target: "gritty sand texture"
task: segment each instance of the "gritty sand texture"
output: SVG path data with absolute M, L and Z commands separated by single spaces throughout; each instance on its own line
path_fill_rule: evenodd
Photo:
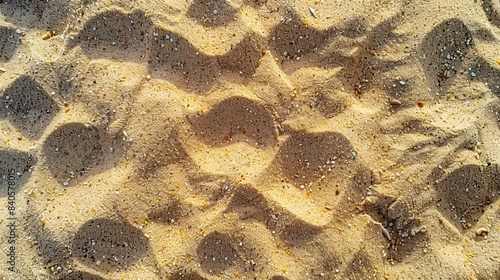
M 342 1 L 228 0 L 81 0 L 0 0 L 0 275 L 2 279 L 250 279 L 500 279 L 500 2 L 491 0 Z

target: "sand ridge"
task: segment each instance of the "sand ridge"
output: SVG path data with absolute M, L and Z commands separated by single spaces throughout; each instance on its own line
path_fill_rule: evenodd
M 0 101 L 0 139 L 1 198 L 6 202 L 0 217 L 2 249 L 8 253 L 8 217 L 17 217 L 15 273 L 3 262 L 1 276 L 7 279 L 451 279 L 499 279 L 500 196 L 500 137 L 500 72 L 498 6 L 494 1 L 447 3 L 443 1 L 285 1 L 271 0 L 129 1 L 5 1 L 0 2 Z M 12 216 L 8 210 L 11 196 L 17 208 Z M 8 182 L 15 182 L 14 195 L 9 194 Z

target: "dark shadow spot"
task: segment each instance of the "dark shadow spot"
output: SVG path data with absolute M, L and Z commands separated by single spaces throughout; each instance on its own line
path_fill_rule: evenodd
M 494 95 L 500 98 L 500 70 L 492 66 L 492 65 L 482 58 L 474 58 L 470 66 L 469 76 L 474 73 L 477 78 L 473 77 L 470 77 L 473 80 L 478 80 L 484 83 L 490 90 Z
M 0 150 L 0 197 L 13 196 L 8 194 L 18 193 L 26 182 L 30 176 L 33 168 L 36 163 L 36 159 L 31 154 L 16 150 L 12 150 Z
M 242 141 L 252 145 L 260 146 L 265 145 L 272 145 L 276 143 L 275 121 L 269 110 L 265 107 L 252 100 L 242 97 L 231 97 L 222 101 L 213 107 L 210 111 L 203 115 L 193 117 L 191 121 L 193 129 L 198 135 L 202 142 L 208 145 L 226 145 L 236 141 Z
M 222 73 L 222 68 L 215 57 L 207 55 L 201 52 L 196 48 L 186 39 L 180 35 L 164 29 L 156 28 L 154 32 L 158 34 L 158 40 L 152 41 L 151 50 L 152 57 L 150 57 L 149 65 L 151 74 L 154 77 L 166 79 L 178 86 L 195 88 L 208 89 L 211 85 Z
M 312 263 L 314 266 L 314 272 L 311 267 L 311 272 L 321 277 L 319 278 L 331 279 L 335 279 L 336 274 L 339 272 L 342 265 L 341 257 L 340 259 L 336 254 L 332 252 L 330 247 L 327 241 L 322 242 L 322 240 L 320 239 L 314 242 L 314 252 L 317 252 L 317 258 L 313 258 Z
M 187 272 L 179 271 L 175 273 L 171 275 L 172 276 L 168 279 L 175 280 L 205 280 L 207 279 L 203 277 L 198 274 L 199 273 L 193 272 Z
M 423 249 L 430 237 L 422 229 L 420 224 L 415 218 L 408 203 L 401 199 L 397 199 L 393 197 L 382 195 L 372 196 L 372 200 L 368 203 L 364 202 L 364 209 L 375 221 L 380 222 L 390 235 L 388 251 L 388 259 L 392 260 L 401 261 L 408 256 L 412 254 L 418 249 Z
M 311 240 L 321 232 L 321 228 L 316 227 L 309 224 L 305 221 L 299 219 L 289 212 L 269 203 L 261 193 L 252 187 L 244 186 L 238 186 L 234 191 L 231 201 L 227 208 L 226 212 L 233 212 L 238 214 L 241 220 L 254 219 L 266 225 L 268 229 L 276 232 L 287 245 L 302 246 Z
M 216 232 L 212 232 L 199 241 L 197 249 L 197 253 L 202 269 L 212 274 L 217 274 L 231 266 L 235 265 L 237 260 L 240 258 L 229 235 Z
M 388 210 L 390 206 L 396 199 L 396 198 L 390 196 L 382 195 L 380 194 L 375 197 L 375 200 L 368 204 L 364 204 L 364 210 L 376 221 L 383 223 L 384 226 L 388 226 L 389 222 L 388 214 Z
M 500 27 L 500 16 L 499 12 L 500 4 L 498 1 L 488 0 L 483 0 L 482 3 L 482 7 L 490 22 L 498 27 Z
M 72 40 L 68 41 L 67 49 L 71 49 L 80 45 L 86 55 L 90 58 L 109 58 L 124 61 L 143 62 L 146 58 L 151 76 L 168 80 L 177 86 L 189 91 L 207 92 L 218 78 L 224 74 L 235 77 L 247 78 L 253 74 L 258 66 L 258 61 L 262 55 L 258 46 L 260 39 L 254 34 L 248 35 L 225 54 L 220 56 L 206 54 L 192 44 L 185 38 L 179 34 L 153 25 L 152 21 L 142 12 L 127 14 L 117 11 L 109 11 L 94 17 L 87 22 L 81 32 Z
M 312 240 L 321 232 L 320 228 L 313 226 L 309 224 L 305 221 L 300 220 L 290 214 L 286 213 L 283 215 L 273 215 L 277 217 L 275 218 L 272 216 L 267 220 L 266 225 L 272 230 L 279 230 L 279 234 L 281 239 L 288 245 L 293 245 L 299 247 L 307 243 Z
M 148 213 L 148 219 L 160 223 L 173 223 L 184 217 L 188 216 L 188 209 L 177 199 L 173 199 L 165 204 L 155 209 Z
M 19 34 L 17 34 L 14 28 L 7 27 L 1 26 L 0 29 L 0 62 L 9 60 L 15 53 L 18 47 L 21 43 L 21 40 Z
M 143 178 L 151 178 L 160 173 L 163 167 L 173 164 L 189 164 L 189 157 L 180 141 L 176 132 L 171 132 L 167 137 L 163 137 L 166 131 L 160 131 L 154 143 L 151 143 L 149 150 L 141 159 L 142 164 L 139 168 L 140 174 Z
M 421 231 L 411 234 L 411 227 L 415 226 L 416 222 L 412 222 L 411 225 L 405 227 L 399 231 L 405 234 L 402 236 L 395 231 L 391 231 L 391 235 L 395 238 L 391 240 L 389 248 L 388 257 L 390 260 L 394 260 L 400 262 L 409 256 L 416 252 L 424 250 L 429 241 L 429 236 L 425 232 Z
M 341 113 L 345 110 L 345 101 L 343 98 L 336 96 L 334 92 L 330 92 L 326 89 L 316 93 L 314 99 L 314 107 L 318 109 L 319 112 L 327 118 L 331 118 L 336 116 Z
M 453 171 L 437 182 L 434 187 L 438 194 L 438 207 L 445 217 L 458 228 L 463 230 L 475 226 L 485 210 L 488 206 L 500 197 L 500 167 L 496 164 L 492 164 L 486 167 L 474 165 L 465 165 Z
M 392 80 L 388 80 L 382 85 L 382 89 L 388 93 L 391 97 L 396 98 L 401 98 L 406 96 L 407 92 L 411 92 L 412 91 L 408 84 L 406 83 L 403 85 L 399 84 L 401 80 L 397 80 L 393 79 Z
M 342 34 L 346 34 L 352 33 L 351 37 L 356 42 L 353 46 L 357 47 L 356 51 L 346 59 L 334 53 L 332 57 L 327 59 L 329 68 L 332 67 L 342 66 L 341 72 L 337 75 L 341 80 L 342 85 L 345 86 L 347 91 L 352 91 L 357 96 L 378 87 L 385 83 L 385 73 L 394 69 L 408 62 L 408 60 L 392 60 L 382 57 L 381 54 L 391 43 L 397 43 L 401 41 L 403 36 L 394 32 L 395 28 L 402 22 L 402 16 L 397 15 L 383 21 L 369 30 L 363 18 L 352 20 L 346 29 L 344 29 Z M 359 38 L 359 34 L 364 34 L 365 38 Z
M 360 250 L 354 254 L 353 258 L 349 263 L 347 269 L 345 273 L 345 279 L 367 279 L 372 278 L 372 276 L 376 271 L 370 259 L 368 254 L 364 251 Z
M 27 137 L 36 139 L 42 135 L 46 127 L 57 113 L 59 109 L 57 105 L 54 101 L 41 86 L 31 76 L 23 75 L 16 79 L 5 91 L 1 99 L 0 112 L 0 117 L 6 118 Z
M 407 134 L 414 133 L 419 133 L 424 135 L 428 135 L 435 132 L 436 129 L 423 120 L 411 117 L 406 117 L 405 119 L 401 120 L 401 122 L 397 125 L 387 129 L 382 129 L 384 134 L 398 134 L 403 133 Z
M 251 76 L 255 71 L 258 66 L 258 60 L 261 56 L 260 52 L 257 48 L 257 44 L 253 35 L 249 35 L 239 43 L 233 46 L 227 54 L 220 56 L 209 55 L 205 54 L 194 46 L 186 39 L 178 34 L 164 29 L 156 28 L 154 32 L 158 35 L 158 39 L 153 41 L 151 47 L 151 56 L 149 59 L 149 69 L 153 77 L 166 79 L 178 86 L 188 90 L 188 91 L 197 90 L 203 92 L 208 91 L 217 79 L 224 74 L 231 74 L 243 78 Z
M 287 280 L 289 279 L 283 276 L 274 276 L 269 279 L 271 280 Z
M 74 271 L 70 273 L 69 273 L 65 276 L 59 279 L 62 280 L 103 280 L 105 279 L 97 275 L 91 274 L 86 272 L 78 271 Z
M 260 38 L 253 34 L 249 34 L 239 42 L 235 45 L 232 45 L 229 51 L 225 54 L 218 57 L 218 60 L 222 68 L 225 72 L 232 73 L 235 75 L 247 78 L 251 77 L 254 73 L 262 56 L 262 52 L 259 49 L 259 44 Z
M 500 129 L 500 100 L 496 100 L 498 101 L 493 102 L 488 105 L 489 109 L 489 116 L 490 116 L 494 121 L 495 119 L 499 129 Z
M 225 1 L 223 0 L 197 0 L 192 2 L 188 11 L 187 16 L 196 20 L 201 24 L 206 26 L 217 27 L 225 25 L 232 21 L 236 15 L 236 10 Z
M 402 17 L 398 15 L 390 18 L 372 28 L 368 28 L 364 18 L 356 18 L 331 28 L 323 30 L 316 29 L 308 25 L 294 12 L 289 12 L 273 31 L 270 44 L 275 56 L 279 59 L 285 72 L 294 72 L 302 67 L 341 68 L 340 72 L 334 76 L 339 79 L 345 91 L 358 96 L 365 92 L 377 87 L 384 82 L 384 73 L 407 62 L 407 60 L 391 60 L 383 57 L 379 54 L 391 43 L 400 41 L 402 36 L 393 31 L 401 21 Z M 331 86 L 338 87 L 339 80 L 335 80 Z
M 147 47 L 152 39 L 156 40 L 157 38 L 153 33 L 152 21 L 142 12 L 137 11 L 130 14 L 126 14 L 115 11 L 110 11 L 96 15 L 89 20 L 74 40 L 69 40 L 66 48 L 71 49 L 80 45 L 86 56 L 93 59 L 102 58 L 110 58 L 122 61 L 140 62 L 145 60 Z
M 276 0 L 243 0 L 243 2 L 244 4 L 252 7 L 258 9 L 262 8 L 266 6 L 275 6 L 277 5 Z M 269 5 L 271 1 L 272 3 L 273 4 Z
M 226 212 L 233 212 L 239 215 L 240 220 L 244 220 L 252 218 L 257 220 L 261 222 L 265 222 L 270 216 L 270 208 L 265 198 L 259 191 L 254 188 L 247 186 L 238 186 L 238 188 L 234 188 L 234 193 L 228 206 Z
M 142 232 L 138 229 L 129 224 L 103 218 L 91 220 L 82 225 L 76 233 L 71 244 L 72 252 L 73 256 L 86 265 L 98 271 L 106 273 L 124 270 L 138 261 L 144 258 L 150 249 L 150 245 Z
M 279 58 L 281 62 L 290 60 L 295 61 L 299 61 L 307 54 L 315 51 L 322 46 L 328 34 L 327 33 L 308 26 L 294 12 L 290 12 L 275 28 L 272 33 L 272 44 L 274 45 L 275 57 Z
M 463 68 L 463 61 L 472 44 L 472 35 L 468 27 L 460 19 L 450 19 L 434 27 L 424 38 L 420 46 L 420 61 L 424 70 L 430 89 L 446 91 L 451 84 L 457 74 Z
M 74 12 L 70 1 L 62 0 L 49 0 L 45 1 L 31 0 L 14 0 L 12 1 L 0 1 L 0 13 L 4 16 L 6 20 L 20 26 L 31 28 L 53 30 L 58 30 L 62 28 L 67 24 L 66 19 L 69 14 Z
M 341 134 L 332 132 L 314 133 L 310 133 L 303 131 L 299 131 L 291 134 L 289 138 L 282 144 L 275 160 L 275 164 L 279 166 L 285 177 L 293 182 L 297 185 L 308 184 L 317 180 L 322 176 L 333 169 L 348 165 L 355 160 L 356 154 L 349 141 Z
M 104 137 L 100 131 L 94 126 L 77 123 L 71 123 L 60 126 L 49 135 L 45 141 L 43 147 L 43 153 L 45 157 L 45 162 L 56 179 L 61 183 L 69 181 L 91 172 L 97 166 L 105 163 L 105 155 L 110 148 L 104 142 Z
M 34 220 L 36 221 L 31 221 L 34 226 L 35 224 L 38 228 L 38 232 L 34 232 L 36 240 L 36 248 L 38 253 L 43 259 L 44 264 L 46 268 L 51 269 L 55 269 L 58 267 L 64 266 L 69 263 L 69 259 L 71 252 L 65 244 L 58 240 L 52 235 L 43 228 L 38 227 L 40 220 Z

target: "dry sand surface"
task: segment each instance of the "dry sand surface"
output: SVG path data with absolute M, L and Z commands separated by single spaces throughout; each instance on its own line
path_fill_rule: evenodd
M 416 1 L 264 0 L 0 0 L 0 276 L 4 279 L 268 279 L 500 279 L 500 4 L 498 0 L 420 0 Z

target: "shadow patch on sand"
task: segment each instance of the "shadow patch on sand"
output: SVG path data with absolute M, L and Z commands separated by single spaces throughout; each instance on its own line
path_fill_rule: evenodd
M 271 280 L 287 280 L 289 279 L 283 276 L 274 276 L 269 279 Z
M 0 197 L 6 197 L 13 193 L 17 193 L 22 190 L 24 185 L 31 175 L 31 172 L 36 163 L 36 159 L 31 154 L 17 150 L 9 149 L 2 149 L 0 152 Z
M 280 1 L 276 0 L 243 0 L 243 2 L 244 4 L 252 7 L 258 9 L 266 9 L 273 10 L 273 8 L 279 9 L 278 8 L 279 5 L 280 7 L 282 3 Z
M 388 254 L 387 258 L 390 260 L 402 261 L 407 257 L 413 255 L 416 250 L 424 247 L 429 238 L 414 216 L 412 209 L 405 200 L 383 195 L 372 196 L 370 203 L 364 203 L 364 209 L 373 219 L 381 224 L 389 234 L 391 238 L 389 241 Z M 386 238 L 385 233 L 381 233 Z
M 73 179 L 77 179 L 85 175 L 101 171 L 111 162 L 116 160 L 121 156 L 124 143 L 118 139 L 114 138 L 101 129 L 91 125 L 79 123 L 69 123 L 61 126 L 54 130 L 45 140 L 43 146 L 43 154 L 45 158 L 45 163 L 58 182 L 64 185 L 71 185 Z
M 202 270 L 212 275 L 217 275 L 230 268 L 235 269 L 241 274 L 243 278 L 250 278 L 256 270 L 261 269 L 255 262 L 246 261 L 253 259 L 257 260 L 262 258 L 255 250 L 255 247 L 250 240 L 243 235 L 237 232 L 221 233 L 223 232 L 213 231 L 204 236 L 198 243 L 196 253 Z
M 169 279 L 174 280 L 208 280 L 197 273 L 195 272 L 188 272 L 178 271 L 171 275 Z
M 181 203 L 179 199 L 171 199 L 167 202 L 158 207 L 152 210 L 148 214 L 148 219 L 155 222 L 164 224 L 171 223 L 169 224 L 175 223 L 181 219 L 188 216 L 190 211 L 188 207 Z
M 109 11 L 96 15 L 87 21 L 78 35 L 74 36 L 74 40 L 68 40 L 66 48 L 71 49 L 77 46 L 81 47 L 85 55 L 90 59 L 109 58 L 121 61 L 144 62 L 146 58 L 148 47 L 152 38 L 156 38 L 152 32 L 153 22 L 142 12 L 138 11 L 128 14 L 116 11 Z
M 500 16 L 499 11 L 500 5 L 497 1 L 487 0 L 483 0 L 482 2 L 481 0 L 482 6 L 482 7 L 489 21 L 494 25 L 498 27 L 500 27 Z
M 258 62 L 262 55 L 258 48 L 258 39 L 250 39 L 256 36 L 249 35 L 231 48 L 226 54 L 219 56 L 205 54 L 194 46 L 185 38 L 173 32 L 159 28 L 155 28 L 155 33 L 158 39 L 153 41 L 151 45 L 151 55 L 149 59 L 149 70 L 152 77 L 165 79 L 188 91 L 196 90 L 202 92 L 206 92 L 211 88 L 213 83 L 219 79 L 223 74 L 234 75 L 238 77 L 247 78 L 254 74 L 255 70 L 258 66 Z
M 471 80 L 478 80 L 484 83 L 490 90 L 494 95 L 500 98 L 500 70 L 490 65 L 487 61 L 482 58 L 477 58 L 472 61 L 470 68 L 470 73 L 474 73 L 478 78 L 470 77 Z
M 175 165 L 179 164 L 188 166 L 191 162 L 191 160 L 180 141 L 176 130 L 169 132 L 168 137 L 162 137 L 165 133 L 162 131 L 159 132 L 156 140 L 150 145 L 152 147 L 141 157 L 141 164 L 139 167 L 139 173 L 143 179 L 149 179 L 159 175 L 163 168 L 171 164 Z M 165 128 L 166 132 L 170 128 Z
M 19 34 L 17 34 L 15 29 L 10 27 L 0 26 L 0 38 L 2 38 L 0 41 L 0 62 L 8 61 L 16 52 L 18 48 L 18 47 L 21 43 L 21 40 Z
M 345 100 L 337 95 L 332 91 L 328 88 L 318 91 L 315 95 L 313 101 L 314 106 L 323 116 L 327 118 L 331 118 L 336 116 L 343 112 L 346 108 Z
M 61 278 L 58 279 L 62 280 L 104 280 L 104 278 L 100 277 L 100 276 L 85 272 L 79 271 L 74 271 L 70 273 L 69 273 L 65 276 Z
M 500 198 L 500 167 L 496 164 L 490 164 L 486 167 L 475 165 L 465 165 L 453 171 L 441 179 L 433 186 L 436 191 L 439 200 L 438 205 L 439 211 L 453 224 L 462 231 L 475 226 L 478 221 L 488 206 Z
M 202 269 L 212 274 L 219 274 L 224 270 L 236 264 L 240 257 L 235 248 L 236 244 L 231 239 L 229 235 L 217 232 L 213 232 L 208 234 L 202 239 L 199 242 L 197 249 L 197 255 Z
M 237 44 L 233 45 L 227 53 L 221 56 L 204 54 L 202 50 L 197 48 L 181 35 L 166 29 L 155 26 L 147 15 L 139 11 L 129 14 L 118 11 L 109 11 L 95 16 L 88 21 L 74 40 L 68 40 L 67 49 L 71 49 L 79 45 L 87 57 L 92 59 L 109 58 L 122 61 L 143 62 L 147 61 L 150 74 L 153 77 L 167 80 L 187 91 L 207 92 L 218 78 L 223 75 L 247 78 L 254 74 L 255 70 L 258 66 L 258 62 L 262 56 L 259 39 L 255 34 L 249 34 Z
M 341 134 L 333 132 L 309 133 L 304 131 L 292 132 L 290 136 L 284 143 L 281 144 L 280 149 L 273 164 L 279 167 L 284 176 L 292 182 L 297 188 L 301 185 L 306 185 L 319 179 L 324 175 L 333 170 L 334 174 L 336 169 L 347 166 L 355 161 L 356 153 L 349 140 Z
M 22 132 L 24 136 L 33 139 L 38 139 L 43 133 L 46 127 L 55 116 L 59 110 L 58 106 L 55 102 L 42 87 L 39 83 L 34 80 L 31 76 L 23 75 L 16 79 L 4 92 L 1 98 L 0 113 L 0 117 L 6 118 L 18 129 Z
M 0 1 L 0 13 L 4 16 L 6 20 L 16 25 L 28 28 L 40 29 L 57 30 L 62 28 L 67 24 L 66 19 L 69 14 L 74 12 L 74 8 L 68 0 L 52 0 L 48 1 L 28 0 L 14 0 L 12 1 Z
M 238 214 L 241 220 L 254 219 L 266 225 L 269 230 L 276 232 L 283 241 L 289 245 L 300 247 L 310 241 L 321 232 L 321 228 L 310 225 L 305 221 L 300 220 L 292 214 L 285 210 L 276 210 L 282 207 L 273 207 L 259 191 L 254 188 L 247 186 L 239 186 L 234 189 L 232 198 L 227 208 L 226 212 L 233 212 Z
M 345 279 L 366 279 L 373 278 L 373 274 L 375 274 L 376 270 L 373 265 L 370 259 L 369 254 L 362 250 L 358 250 L 353 257 L 349 262 L 346 270 L 344 274 Z
M 499 129 L 500 129 L 500 100 L 498 100 L 489 104 L 488 105 L 488 114 L 492 119 L 496 121 L 497 124 Z
M 198 0 L 192 2 L 187 13 L 187 16 L 195 20 L 199 23 L 205 26 L 214 27 L 218 27 L 226 25 L 233 21 L 237 15 L 237 11 L 230 5 L 226 1 L 222 0 Z
M 463 61 L 473 44 L 472 35 L 468 27 L 460 19 L 450 19 L 434 27 L 424 38 L 419 48 L 420 52 L 419 58 L 428 82 L 430 89 L 446 92 L 458 73 L 463 69 Z
M 108 273 L 126 269 L 146 256 L 150 249 L 150 245 L 142 232 L 130 224 L 109 219 L 103 218 L 99 218 L 88 221 L 78 229 L 71 243 L 72 256 L 89 267 L 101 272 Z
M 329 34 L 334 32 L 332 30 L 326 31 L 322 31 L 308 26 L 304 22 L 295 12 L 288 12 L 285 19 L 280 22 L 274 29 L 272 33 L 272 38 L 271 45 L 274 46 L 275 55 L 281 62 L 290 60 L 295 61 L 299 61 L 306 55 L 317 50 L 322 46 Z
M 363 18 L 357 18 L 347 21 L 339 26 L 323 30 L 319 30 L 309 26 L 294 12 L 288 12 L 284 19 L 273 29 L 270 45 L 274 54 L 280 61 L 285 72 L 290 73 L 303 67 L 342 68 L 336 76 L 346 91 L 358 95 L 384 84 L 383 74 L 407 62 L 399 60 L 390 60 L 381 56 L 381 52 L 392 42 L 399 41 L 402 37 L 393 31 L 401 21 L 402 16 L 398 15 L 384 21 L 372 28 L 367 28 L 367 24 Z M 338 87 L 338 81 L 334 81 L 332 86 Z M 347 50 L 354 50 L 350 54 Z
M 227 145 L 233 142 L 245 142 L 254 146 L 265 146 L 277 144 L 276 126 L 275 121 L 270 111 L 264 106 L 252 100 L 242 97 L 231 97 L 222 101 L 217 104 L 205 114 L 190 118 L 193 130 L 204 144 L 212 146 L 218 146 Z
M 102 159 L 102 151 L 101 136 L 97 128 L 93 126 L 76 123 L 70 123 L 59 127 L 50 134 L 45 141 L 43 147 L 43 151 L 46 158 L 46 163 L 51 171 L 58 180 L 63 180 L 82 175 L 91 171 L 91 169 L 100 164 Z
M 395 42 L 399 42 L 404 39 L 404 35 L 400 35 L 395 32 L 396 27 L 403 21 L 403 16 L 398 14 L 381 22 L 372 28 L 367 28 L 364 19 L 359 18 L 349 22 L 343 32 L 344 36 L 348 36 L 355 38 L 354 43 L 362 36 L 366 37 L 360 40 L 360 43 L 355 44 L 357 47 L 356 51 L 348 58 L 350 60 L 338 59 L 339 55 L 334 53 L 326 60 L 328 67 L 342 66 L 341 72 L 337 75 L 341 80 L 342 85 L 346 86 L 348 90 L 352 90 L 357 97 L 364 93 L 376 88 L 381 88 L 381 84 L 388 83 L 384 77 L 385 73 L 408 63 L 408 60 L 393 60 L 383 57 L 382 54 L 388 46 Z

